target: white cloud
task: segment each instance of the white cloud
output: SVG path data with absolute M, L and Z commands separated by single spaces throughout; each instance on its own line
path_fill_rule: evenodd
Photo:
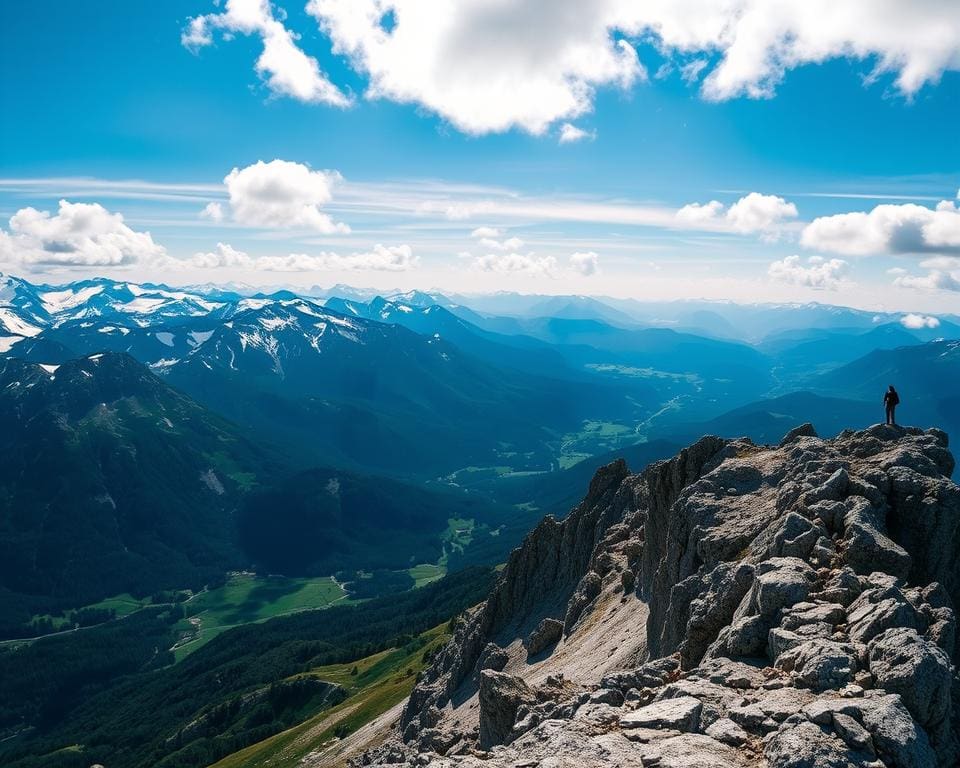
M 335 222 L 320 208 L 332 199 L 332 188 L 341 178 L 338 173 L 329 171 L 312 171 L 306 165 L 282 160 L 274 160 L 268 163 L 261 161 L 242 169 L 234 168 L 224 180 L 229 196 L 233 219 L 243 225 L 277 228 L 299 228 L 310 229 L 324 234 L 345 233 L 351 231 L 347 225 Z
M 480 239 L 479 244 L 486 249 L 498 251 L 517 251 L 524 246 L 524 241 L 517 237 L 511 237 L 501 241 L 493 238 L 484 237 Z
M 18 210 L 9 221 L 10 233 L 0 230 L 0 260 L 29 267 L 47 265 L 72 266 L 122 266 L 145 262 L 158 263 L 166 257 L 165 249 L 153 241 L 149 232 L 137 232 L 128 227 L 120 214 L 110 212 L 99 204 L 76 203 L 60 200 L 57 214 L 28 207 Z
M 800 241 L 806 247 L 850 256 L 960 252 L 960 212 L 952 201 L 942 201 L 933 209 L 912 203 L 900 205 L 886 204 L 876 206 L 869 212 L 854 212 L 817 218 L 805 227 Z
M 409 245 L 387 246 L 376 244 L 371 251 L 346 255 L 329 252 L 322 252 L 316 255 L 300 254 L 292 254 L 288 256 L 269 256 L 261 257 L 256 260 L 256 268 L 260 270 L 288 272 L 303 271 L 383 271 L 398 272 L 414 270 L 419 264 L 419 259 Z
M 713 200 L 705 204 L 693 203 L 684 206 L 677 211 L 676 218 L 681 222 L 695 226 L 713 222 L 720 218 L 725 208 L 721 202 Z
M 342 107 L 350 105 L 350 99 L 322 73 L 316 59 L 305 54 L 296 44 L 297 36 L 283 25 L 274 14 L 272 3 L 268 0 L 226 0 L 224 11 L 192 18 L 181 34 L 181 43 L 192 51 L 213 44 L 213 32 L 219 29 L 227 40 L 235 33 L 247 35 L 258 34 L 263 42 L 263 50 L 255 65 L 256 70 L 273 93 L 290 97 L 306 102 L 327 104 Z
M 935 269 L 949 271 L 960 271 L 960 257 L 942 256 L 937 256 L 924 259 L 920 262 L 920 266 L 929 269 Z
M 473 268 L 480 271 L 501 274 L 520 274 L 534 276 L 555 277 L 557 273 L 557 259 L 552 256 L 537 256 L 533 253 L 520 254 L 516 253 L 500 253 L 484 255 L 476 257 L 473 262 Z
M 580 0 L 523 1 L 453 0 L 430 4 L 417 0 L 311 0 L 306 7 L 333 41 L 334 51 L 348 57 L 354 69 L 368 75 L 367 97 L 421 105 L 446 119 L 462 131 L 472 134 L 505 131 L 515 127 L 540 136 L 556 121 L 573 119 L 591 110 L 595 88 L 605 86 L 627 87 L 647 77 L 633 47 L 617 33 L 623 22 L 623 2 L 584 3 Z M 395 22 L 389 33 L 380 22 L 388 11 Z
M 500 235 L 500 230 L 496 228 L 485 226 L 474 229 L 469 235 L 474 238 L 489 238 L 487 239 L 498 238 Z
M 681 77 L 686 83 L 691 84 L 698 80 L 703 70 L 707 67 L 709 62 L 705 59 L 696 59 L 684 65 L 680 68 Z
M 467 220 L 480 213 L 489 213 L 494 207 L 490 201 L 483 200 L 475 201 L 459 201 L 455 202 L 443 201 L 432 201 L 428 200 L 417 204 L 416 213 L 429 215 L 438 213 L 447 219 L 453 221 Z
M 209 202 L 200 213 L 201 218 L 209 219 L 215 222 L 219 222 L 223 220 L 224 216 L 223 207 L 221 203 L 217 202 Z
M 254 261 L 247 253 L 236 250 L 228 244 L 218 242 L 214 252 L 197 252 L 191 259 L 192 266 L 203 268 L 219 268 L 223 267 L 248 268 L 253 267 Z
M 933 316 L 927 316 L 911 313 L 903 316 L 900 320 L 901 324 L 906 328 L 911 329 L 934 329 L 940 326 L 940 320 Z
M 960 270 L 948 271 L 933 269 L 923 276 L 907 275 L 898 276 L 893 283 L 900 287 L 928 291 L 955 291 L 960 292 Z
M 728 208 L 715 199 L 705 204 L 693 203 L 680 208 L 675 215 L 677 221 L 690 227 L 731 231 L 743 234 L 760 233 L 766 238 L 773 239 L 778 237 L 785 222 L 798 216 L 798 212 L 795 205 L 777 196 L 751 192 L 738 200 Z
M 335 271 L 389 271 L 394 272 L 409 271 L 418 267 L 419 259 L 409 245 L 387 246 L 377 244 L 370 251 L 344 255 L 333 252 L 321 252 L 317 254 L 290 254 L 286 256 L 262 256 L 255 258 L 224 243 L 218 243 L 214 251 L 205 253 L 195 253 L 190 262 L 191 266 L 202 268 L 233 268 L 280 272 Z
M 575 143 L 587 139 L 592 140 L 596 138 L 596 132 L 584 130 L 573 124 L 568 122 L 563 124 L 561 127 L 558 139 L 560 144 Z
M 569 260 L 572 270 L 577 273 L 584 276 L 592 276 L 598 272 L 598 266 L 599 258 L 597 253 L 593 252 L 576 252 L 570 256 Z
M 849 266 L 847 262 L 841 259 L 834 259 L 826 260 L 821 257 L 815 256 L 808 258 L 805 265 L 800 256 L 792 255 L 770 264 L 768 271 L 770 278 L 778 282 L 816 289 L 835 289 L 839 287 L 844 277 L 849 272 Z
M 768 0 L 596 0 L 587 4 L 579 0 L 448 0 L 426 4 L 421 0 L 310 0 L 306 7 L 333 41 L 334 51 L 346 55 L 354 69 L 368 76 L 367 96 L 424 106 L 470 134 L 519 129 L 541 135 L 553 124 L 591 111 L 596 88 L 610 86 L 629 87 L 647 77 L 629 40 L 654 39 L 667 57 L 685 59 L 684 75 L 690 80 L 702 78 L 701 93 L 710 100 L 771 97 L 788 70 L 837 58 L 863 60 L 871 69 L 867 83 L 883 73 L 894 73 L 897 88 L 909 97 L 926 84 L 937 82 L 945 70 L 960 70 L 960 17 L 952 0 L 915 0 L 911 3 L 870 0 L 779 2 Z M 716 64 L 701 65 L 702 57 L 689 61 L 696 54 L 707 54 Z M 382 22 L 388 12 L 393 20 L 388 30 Z M 198 42 L 205 43 L 209 32 L 201 29 Z
M 782 222 L 787 219 L 796 218 L 798 214 L 796 206 L 775 195 L 765 195 L 755 192 L 751 192 L 732 205 L 726 213 L 726 217 L 736 231 L 744 233 L 767 232 L 776 232 Z

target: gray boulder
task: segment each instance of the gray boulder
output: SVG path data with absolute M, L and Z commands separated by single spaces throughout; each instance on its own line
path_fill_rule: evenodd
M 544 618 L 537 627 L 527 638 L 525 644 L 527 651 L 530 656 L 535 656 L 557 643 L 563 635 L 564 623 L 554 618 Z
M 479 740 L 481 748 L 488 749 L 498 744 L 503 744 L 510 736 L 517 717 L 518 709 L 523 705 L 531 705 L 535 700 L 534 693 L 521 678 L 490 670 L 483 670 L 480 677 L 479 701 L 480 705 L 480 723 Z
M 927 731 L 938 751 L 953 754 L 954 747 L 950 721 L 951 709 L 951 664 L 946 654 L 934 644 L 918 635 L 915 630 L 908 628 L 893 628 L 885 631 L 872 640 L 869 646 L 869 665 L 877 686 L 889 692 L 899 694 L 908 710 Z
M 700 716 L 703 706 L 702 701 L 690 696 L 683 696 L 653 703 L 628 714 L 620 719 L 620 726 L 627 729 L 638 728 L 666 729 L 687 732 L 693 732 L 698 730 L 700 722 Z

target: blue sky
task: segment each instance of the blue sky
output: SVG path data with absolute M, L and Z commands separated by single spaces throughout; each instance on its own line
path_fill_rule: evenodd
M 639 15 L 635 3 L 603 0 L 587 20 L 576 2 L 446 0 L 434 24 L 404 2 L 325 0 L 235 0 L 219 8 L 207 0 L 64 2 L 5 3 L 0 31 L 0 80 L 5 116 L 0 123 L 0 269 L 50 281 L 120 271 L 173 283 L 237 280 L 266 285 L 334 284 L 660 296 L 703 296 L 744 300 L 816 300 L 862 306 L 943 311 L 960 308 L 960 238 L 954 207 L 960 184 L 960 13 L 944 2 L 863 4 L 863 19 L 834 18 L 810 1 L 774 21 L 752 0 L 740 0 L 753 25 L 729 39 L 730 20 L 703 15 L 703 30 L 653 3 Z M 94 226 L 86 223 L 85 208 L 59 209 L 59 200 L 105 208 Z M 380 14 L 393 8 L 387 23 L 364 27 L 356 9 Z M 270 66 L 254 69 L 267 41 L 280 47 Z M 29 207 L 51 215 L 10 220 Z M 189 40 L 190 20 L 200 17 L 201 35 Z M 240 171 L 235 189 L 223 182 L 232 169 Z M 217 203 L 216 216 L 199 215 L 209 203 Z

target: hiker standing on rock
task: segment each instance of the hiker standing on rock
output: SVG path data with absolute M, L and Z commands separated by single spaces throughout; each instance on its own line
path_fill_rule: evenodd
M 893 385 L 890 385 L 888 390 L 885 394 L 883 400 L 885 406 L 886 416 L 886 424 L 891 425 L 895 425 L 895 410 L 900 401 L 899 396 Z

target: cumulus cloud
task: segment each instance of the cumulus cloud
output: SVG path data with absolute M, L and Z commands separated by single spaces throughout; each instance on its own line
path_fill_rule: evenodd
M 927 316 L 911 313 L 903 316 L 900 320 L 901 324 L 906 328 L 911 329 L 933 329 L 939 327 L 940 323 L 939 319 L 933 316 Z
M 99 204 L 75 203 L 61 200 L 56 214 L 29 207 L 18 210 L 9 221 L 9 232 L 0 231 L 0 260 L 29 267 L 49 265 L 60 266 L 123 266 L 139 263 L 158 263 L 166 258 L 166 250 L 154 241 L 149 232 L 138 232 L 125 225 L 122 214 L 112 213 Z
M 226 0 L 223 11 L 191 18 L 181 35 L 181 43 L 193 52 L 214 42 L 214 31 L 221 31 L 227 40 L 234 34 L 259 35 L 264 49 L 255 64 L 256 71 L 273 93 L 312 103 L 323 103 L 344 108 L 351 100 L 321 72 L 318 61 L 304 53 L 296 43 L 298 37 L 275 16 L 272 3 L 268 0 Z
M 504 131 L 515 127 L 540 136 L 556 121 L 573 119 L 591 110 L 596 87 L 609 86 L 625 88 L 647 77 L 632 45 L 617 31 L 623 21 L 622 2 L 583 3 L 579 0 L 553 0 L 549 3 L 514 0 L 492 3 L 485 0 L 448 0 L 440 5 L 415 0 L 311 0 L 306 7 L 333 42 L 334 52 L 347 56 L 354 69 L 368 76 L 367 96 L 424 106 L 465 132 L 475 134 Z M 388 12 L 393 16 L 390 31 L 381 21 Z
M 770 278 L 778 282 L 816 289 L 837 289 L 850 269 L 847 262 L 841 259 L 834 259 L 826 260 L 818 256 L 808 258 L 805 264 L 799 255 L 792 255 L 770 264 L 768 271 Z
M 200 213 L 201 217 L 217 222 L 223 221 L 224 213 L 222 204 L 218 202 L 209 202 Z
M 558 138 L 559 144 L 575 143 L 587 139 L 593 140 L 597 137 L 595 131 L 587 131 L 569 122 L 562 124 Z
M 759 233 L 770 240 L 778 237 L 785 223 L 799 215 L 795 205 L 778 196 L 751 192 L 738 200 L 728 208 L 718 201 L 714 200 L 704 204 L 696 203 L 689 204 L 679 209 L 675 215 L 676 220 L 686 226 L 737 232 L 743 234 Z
M 342 177 L 335 171 L 312 171 L 307 165 L 281 160 L 274 160 L 268 163 L 261 161 L 242 169 L 234 168 L 224 180 L 228 192 L 233 220 L 245 225 L 278 228 L 297 228 L 310 229 L 324 234 L 347 233 L 351 230 L 347 225 L 335 222 L 320 208 L 332 199 L 332 188 Z
M 916 0 L 910 4 L 869 0 L 808 0 L 788 3 L 765 0 L 648 0 L 597 0 L 588 4 L 578 0 L 447 0 L 437 4 L 418 0 L 309 0 L 307 8 L 333 43 L 333 52 L 345 55 L 353 68 L 368 78 L 367 96 L 424 106 L 470 134 L 519 129 L 542 135 L 552 124 L 573 119 L 591 110 L 596 90 L 603 87 L 629 88 L 647 76 L 630 41 L 653 39 L 666 57 L 682 61 L 682 75 L 689 81 L 699 81 L 703 97 L 713 100 L 771 97 L 789 69 L 839 58 L 858 59 L 869 65 L 868 83 L 885 73 L 893 73 L 896 87 L 908 97 L 947 71 L 960 69 L 960 16 L 951 0 Z M 206 45 L 211 33 L 204 23 L 195 33 L 189 28 L 185 37 Z
M 894 284 L 900 287 L 928 291 L 934 291 L 939 290 L 960 292 L 960 269 L 952 271 L 934 269 L 921 276 L 906 274 L 896 277 Z
M 486 237 L 481 237 L 478 244 L 487 249 L 497 251 L 516 251 L 523 247 L 524 241 L 517 237 L 512 237 L 502 240 L 498 240 L 494 238 Z
M 483 226 L 474 229 L 470 234 L 471 237 L 476 238 L 497 238 L 501 235 L 499 229 L 487 226 Z
M 569 260 L 571 268 L 576 272 L 584 276 L 592 276 L 598 272 L 598 266 L 599 258 L 597 253 L 593 252 L 576 252 L 570 256 Z
M 589 277 L 599 272 L 599 255 L 593 252 L 576 252 L 567 259 L 567 266 L 562 266 L 556 257 L 549 255 L 540 256 L 533 252 L 521 253 L 510 251 L 511 252 L 490 253 L 472 258 L 472 268 L 479 271 L 505 275 L 520 275 L 540 277 L 557 278 L 565 275 L 570 276 Z M 471 257 L 470 253 L 464 253 L 464 257 Z
M 190 265 L 201 268 L 221 268 L 228 267 L 277 272 L 346 271 L 386 271 L 397 272 L 414 270 L 419 264 L 419 259 L 409 245 L 387 246 L 377 244 L 370 251 L 344 255 L 333 252 L 321 252 L 317 254 L 291 254 L 284 256 L 262 256 L 255 258 L 224 243 L 218 243 L 215 251 L 195 254 L 191 260 Z
M 952 201 L 942 201 L 933 209 L 913 203 L 900 205 L 888 204 L 879 205 L 868 212 L 854 212 L 816 218 L 805 227 L 801 236 L 801 243 L 808 248 L 852 256 L 893 254 L 960 253 L 960 211 Z
M 398 272 L 412 270 L 418 266 L 419 259 L 408 245 L 392 246 L 385 246 L 377 244 L 371 251 L 346 255 L 329 252 L 322 252 L 316 255 L 300 254 L 292 254 L 288 256 L 267 256 L 258 258 L 256 262 L 257 270 L 291 272 L 298 271 L 383 271 Z
M 254 261 L 247 253 L 234 249 L 231 245 L 218 242 L 213 252 L 199 252 L 193 255 L 191 262 L 192 266 L 203 268 L 217 268 L 226 267 L 249 268 L 253 266 Z
M 501 274 L 521 274 L 535 276 L 556 277 L 558 264 L 556 258 L 552 256 L 538 256 L 533 253 L 502 253 L 498 254 L 488 254 L 473 258 L 473 268 L 479 271 Z

